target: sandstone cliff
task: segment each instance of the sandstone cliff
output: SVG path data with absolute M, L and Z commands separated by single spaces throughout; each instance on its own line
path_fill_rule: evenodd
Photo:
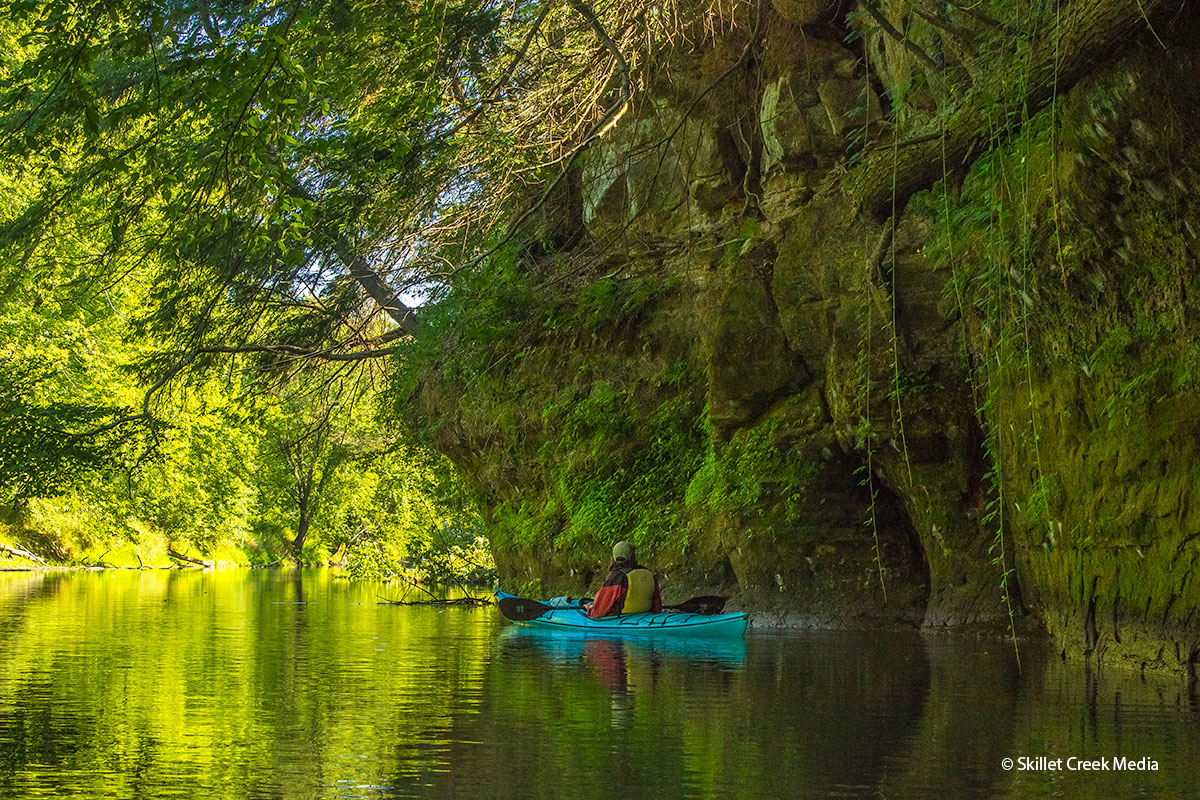
M 441 309 L 412 353 L 412 421 L 471 478 L 484 500 L 498 565 L 507 582 L 549 592 L 580 592 L 596 585 L 612 540 L 631 537 L 662 576 L 670 597 L 718 590 L 793 622 L 827 625 L 902 622 L 932 626 L 1046 627 L 1069 655 L 1096 655 L 1150 668 L 1193 671 L 1200 656 L 1200 587 L 1193 578 L 1200 549 L 1200 326 L 1189 305 L 1197 289 L 1200 223 L 1200 29 L 1194 9 L 1152 2 L 1144 19 L 1127 2 L 1026 4 L 959 7 L 891 1 L 867 4 L 733 3 L 720 24 L 683 43 L 539 214 L 538 230 Z

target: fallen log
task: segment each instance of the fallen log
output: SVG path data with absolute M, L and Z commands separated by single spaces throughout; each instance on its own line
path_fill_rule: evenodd
M 34 561 L 45 566 L 47 564 L 43 559 L 19 546 L 14 547 L 0 543 L 0 550 L 12 556 L 19 557 Z
M 172 546 L 168 546 L 168 556 L 174 559 L 191 565 L 206 568 L 211 568 L 215 565 L 213 562 L 195 558 L 177 552 Z

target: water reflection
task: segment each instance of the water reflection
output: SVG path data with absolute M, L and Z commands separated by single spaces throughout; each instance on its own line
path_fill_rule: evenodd
M 307 572 L 208 573 L 155 571 L 146 573 L 0 574 L 0 797 L 508 798 L 693 797 L 863 797 L 1189 797 L 1200 775 L 1200 716 L 1188 685 L 1115 673 L 1088 673 L 1025 644 L 1019 673 L 1011 648 L 999 643 L 892 633 L 752 633 L 744 640 L 588 637 L 506 625 L 493 609 L 378 606 L 388 588 Z M 1156 774 L 1005 772 L 1002 759 L 1029 756 L 1096 758 L 1116 755 L 1153 757 L 1162 766 Z
M 737 668 L 744 663 L 746 656 L 746 643 L 744 637 L 701 637 L 641 635 L 637 636 L 607 636 L 577 632 L 545 629 L 518 625 L 509 625 L 504 628 L 497 641 L 499 652 L 537 649 L 551 659 L 569 664 L 578 661 L 590 651 L 612 650 L 660 659 L 673 658 L 698 663 L 714 662 Z
M 507 730 L 536 731 L 551 743 L 530 768 L 548 777 L 584 762 L 594 774 L 621 773 L 667 792 L 714 793 L 720 796 L 772 796 L 780 786 L 802 795 L 808 787 L 840 787 L 852 792 L 875 785 L 886 770 L 886 759 L 900 750 L 919 720 L 928 685 L 928 670 L 916 638 L 908 636 L 894 659 L 863 659 L 863 639 L 845 637 L 813 648 L 801 637 L 757 636 L 742 640 L 557 638 L 553 632 L 513 627 L 499 637 L 499 658 L 489 671 L 489 696 L 498 699 L 494 712 Z M 597 753 L 586 744 L 604 727 L 606 748 Z M 526 703 L 520 698 L 540 695 L 544 702 Z
M 671 680 L 663 674 L 670 664 L 684 667 L 695 676 L 702 676 L 707 666 L 731 670 L 741 669 L 746 657 L 746 645 L 743 638 L 657 636 L 649 635 L 608 637 L 576 632 L 511 625 L 498 636 L 497 645 L 501 663 L 511 663 L 517 669 L 537 669 L 537 659 L 543 658 L 554 667 L 593 676 L 610 694 L 610 727 L 619 728 L 629 724 L 636 705 L 636 692 L 652 692 L 661 680 Z

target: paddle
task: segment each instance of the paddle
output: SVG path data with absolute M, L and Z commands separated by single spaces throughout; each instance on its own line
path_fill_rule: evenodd
M 664 605 L 662 610 L 705 615 L 721 613 L 728 598 L 720 596 L 697 596 L 677 605 Z M 582 598 L 577 602 L 581 605 L 592 602 L 592 598 Z
M 554 610 L 552 606 L 530 599 L 515 597 L 504 597 L 498 603 L 501 613 L 507 618 L 514 621 L 529 621 L 537 618 L 549 611 Z M 677 605 L 663 606 L 664 610 L 670 610 L 698 614 L 721 614 L 727 598 L 719 596 L 697 596 Z
M 720 596 L 697 596 L 677 605 L 662 606 L 664 610 L 676 610 L 682 612 L 706 615 L 719 614 L 724 608 L 727 598 Z
M 514 621 L 529 621 L 535 619 L 552 610 L 551 606 L 529 599 L 517 597 L 504 597 L 497 602 L 501 613 L 507 618 Z

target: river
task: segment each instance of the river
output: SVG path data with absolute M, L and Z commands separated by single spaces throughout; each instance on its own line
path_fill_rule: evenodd
M 155 571 L 0 573 L 0 797 L 9 798 L 664 798 L 1060 798 L 1192 797 L 1200 783 L 1200 701 L 1186 683 L 1065 664 L 1034 643 L 1022 646 L 1020 672 L 1011 646 L 1000 641 L 903 633 L 749 631 L 744 641 L 616 641 L 542 635 L 502 621 L 496 610 L 377 604 L 402 593 L 396 585 L 348 581 L 322 571 Z

